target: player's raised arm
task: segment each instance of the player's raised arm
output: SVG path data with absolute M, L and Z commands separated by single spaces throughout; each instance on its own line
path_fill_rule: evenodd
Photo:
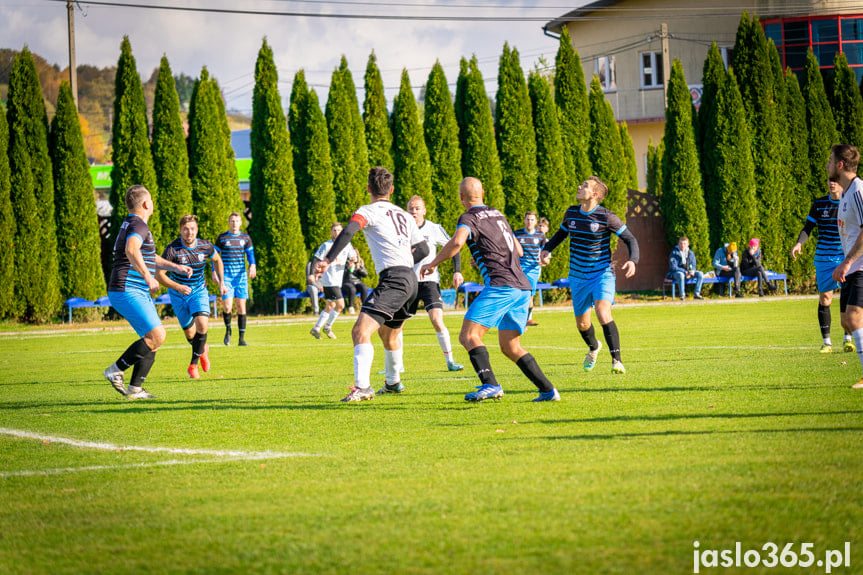
M 319 275 L 323 274 L 329 266 L 329 265 L 340 253 L 344 249 L 350 244 L 351 240 L 356 233 L 361 230 L 366 220 L 355 213 L 342 231 L 335 239 L 328 253 L 318 263 L 315 267 L 315 271 Z
M 139 273 L 147 284 L 150 291 L 155 291 L 159 289 L 159 283 L 151 274 L 147 267 L 141 251 L 141 247 L 143 243 L 142 239 L 136 234 L 132 234 L 127 238 L 125 246 L 125 253 L 128 260 L 133 269 Z M 158 263 L 161 258 L 156 254 L 156 263 L 158 269 Z
M 550 262 L 551 253 L 563 240 L 567 238 L 569 234 L 564 229 L 559 228 L 553 237 L 545 243 L 540 255 L 540 260 L 542 265 L 546 265 Z
M 224 264 L 218 252 L 214 250 L 211 261 L 214 279 L 219 286 L 220 294 L 223 296 L 227 294 L 227 287 L 224 280 Z
M 459 226 L 452 237 L 441 249 L 432 261 L 422 267 L 420 271 L 421 278 L 432 273 L 439 264 L 453 257 L 460 252 L 469 237 L 470 233 L 469 229 L 465 226 Z

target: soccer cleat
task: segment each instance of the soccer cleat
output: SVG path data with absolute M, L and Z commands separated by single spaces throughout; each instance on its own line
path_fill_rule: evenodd
M 345 402 L 357 402 L 365 400 L 372 400 L 375 396 L 375 392 L 371 387 L 365 388 L 352 387 L 349 394 L 340 401 Z
M 240 339 L 238 343 L 238 346 L 248 346 L 248 344 L 244 339 Z
M 467 401 L 479 402 L 488 399 L 498 399 L 504 395 L 501 385 L 482 384 L 484 385 L 477 386 L 477 391 L 466 394 L 464 399 Z
M 594 350 L 589 350 L 585 357 L 583 365 L 584 371 L 588 372 L 593 370 L 596 364 L 599 352 L 602 347 L 602 343 L 597 340 L 598 347 Z
M 200 379 L 201 376 L 200 376 L 197 364 L 190 364 L 187 370 L 187 372 L 190 378 L 195 379 Z
M 857 383 L 851 386 L 852 389 L 863 389 L 863 378 L 861 378 Z
M 453 361 L 448 361 L 447 363 L 447 367 L 449 371 L 460 371 L 464 369 L 464 366 Z
M 697 293 L 693 296 L 695 300 L 702 300 L 705 298 L 699 293 Z
M 613 363 L 611 373 L 614 374 L 625 374 L 626 370 L 623 364 L 619 361 L 615 360 Z
M 855 344 L 853 340 L 845 340 L 843 344 L 843 351 L 848 353 L 852 353 L 856 352 L 856 348 Z
M 114 363 L 103 371 L 104 376 L 112 385 L 114 389 L 124 396 L 128 396 L 128 391 L 124 383 L 124 375 L 122 371 L 111 369 L 116 367 L 116 364 Z
M 325 325 L 322 331 L 328 338 L 333 339 L 337 339 L 337 336 L 333 333 L 331 328 L 326 326 Z
M 201 370 L 205 373 L 209 371 L 211 365 L 208 354 L 209 349 L 209 345 L 205 344 L 204 352 L 199 358 Z
M 531 327 L 540 325 L 535 320 L 531 319 L 528 319 L 525 325 Z
M 314 337 L 319 340 L 321 339 L 321 331 L 317 328 L 315 327 L 310 330 L 310 334 Z
M 538 396 L 530 401 L 534 402 L 555 401 L 560 401 L 561 399 L 559 392 L 554 388 L 551 392 L 540 392 Z
M 823 344 L 820 349 L 818 353 L 827 354 L 832 353 L 832 346 L 829 344 Z
M 137 387 L 130 385 L 129 388 L 129 394 L 126 396 L 131 399 L 154 399 L 156 398 L 141 387 Z
M 229 346 L 231 341 L 231 333 L 230 329 L 227 329 L 225 334 L 223 342 L 225 346 Z
M 385 383 L 383 387 L 376 393 L 380 394 L 396 394 L 401 393 L 405 390 L 405 386 L 400 382 L 393 384 Z

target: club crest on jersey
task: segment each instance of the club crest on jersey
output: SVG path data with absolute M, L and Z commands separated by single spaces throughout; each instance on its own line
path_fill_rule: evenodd
M 827 209 L 825 209 L 822 214 L 822 217 L 826 218 L 829 217 L 829 210 Z
M 204 255 L 205 254 L 197 254 L 197 258 L 199 262 L 203 262 L 205 258 Z
M 593 232 L 597 232 L 599 230 L 599 226 L 600 227 L 598 222 L 591 222 L 590 226 L 590 230 Z
M 181 256 L 180 258 L 180 262 L 183 264 L 187 264 L 188 262 L 188 258 L 185 256 Z

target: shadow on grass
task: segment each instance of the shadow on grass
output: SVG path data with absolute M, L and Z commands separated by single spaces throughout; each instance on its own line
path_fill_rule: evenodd
M 753 413 L 721 413 L 687 414 L 646 415 L 626 416 L 617 416 L 571 419 L 538 420 L 539 423 L 552 424 L 595 423 L 644 422 L 650 422 L 705 419 L 746 419 L 772 417 L 798 417 L 821 416 L 852 415 L 863 415 L 863 410 L 844 410 L 842 411 L 795 412 Z
M 748 434 L 795 433 L 828 432 L 849 433 L 863 432 L 863 427 L 837 427 L 831 428 L 805 427 L 803 428 L 769 429 L 753 429 L 745 430 L 741 429 L 729 430 L 706 430 L 686 431 L 682 430 L 676 431 L 670 430 L 653 432 L 606 434 L 591 434 L 560 436 L 549 436 L 542 438 L 549 440 L 598 440 L 627 439 L 645 437 L 703 436 L 708 435 Z M 528 439 L 533 440 L 538 438 L 508 438 L 508 440 Z

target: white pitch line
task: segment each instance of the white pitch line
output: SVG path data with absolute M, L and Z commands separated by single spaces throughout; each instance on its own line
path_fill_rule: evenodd
M 21 438 L 32 439 L 84 448 L 112 451 L 138 451 L 152 453 L 166 453 L 186 455 L 206 455 L 242 459 L 271 459 L 295 457 L 308 457 L 317 455 L 306 453 L 256 452 L 248 452 L 232 450 L 214 450 L 140 446 L 124 446 L 108 443 L 83 441 L 6 428 L 0 428 L 0 435 L 8 435 Z
M 92 466 L 59 468 L 42 470 L 24 470 L 18 471 L 0 472 L 0 478 L 57 475 L 67 473 L 79 472 L 143 468 L 159 466 L 186 465 L 210 463 L 221 463 L 233 461 L 243 461 L 261 459 L 267 459 L 267 457 L 236 457 L 232 458 L 226 458 L 202 460 L 170 460 L 157 462 L 115 465 Z

